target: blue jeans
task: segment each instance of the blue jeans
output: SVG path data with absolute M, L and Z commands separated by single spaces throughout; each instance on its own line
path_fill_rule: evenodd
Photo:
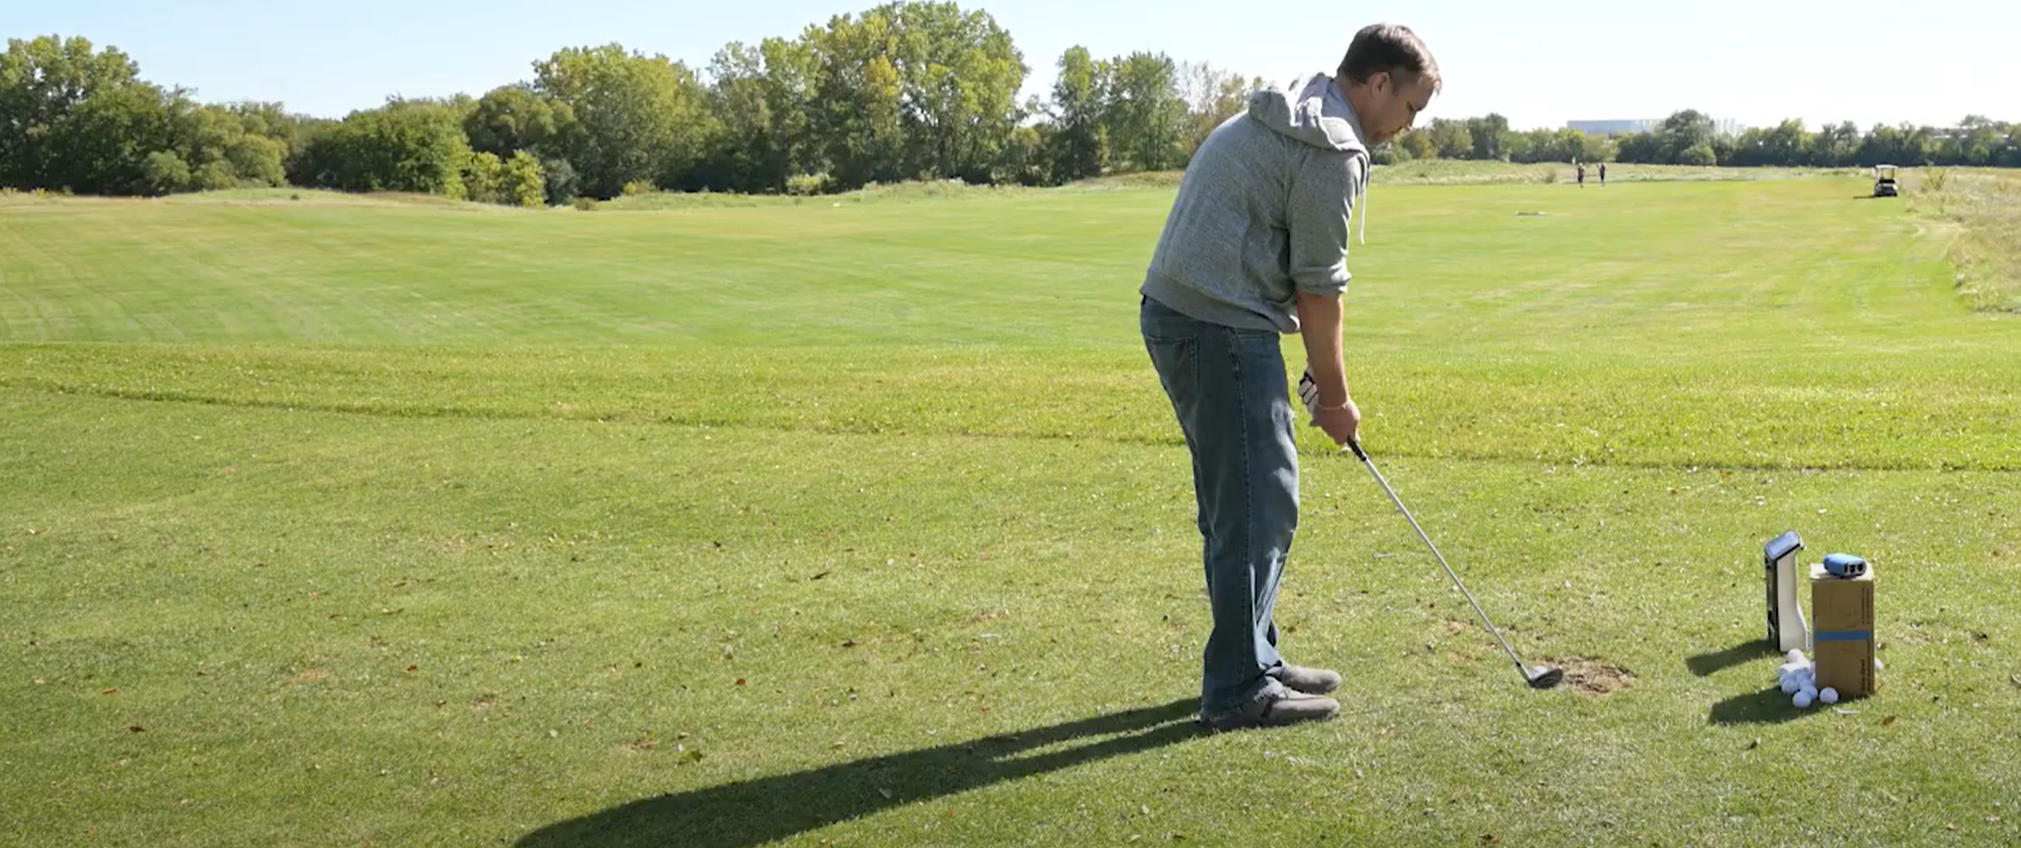
M 1140 326 L 1150 357 L 1174 409 L 1190 452 L 1213 628 L 1203 655 L 1202 709 L 1212 712 L 1239 708 L 1268 684 L 1267 678 L 1282 665 L 1273 614 L 1283 566 L 1293 540 L 1299 516 L 1298 471 L 1294 433 L 1295 422 L 1278 331 L 1242 329 L 1201 322 L 1146 297 L 1140 311 Z

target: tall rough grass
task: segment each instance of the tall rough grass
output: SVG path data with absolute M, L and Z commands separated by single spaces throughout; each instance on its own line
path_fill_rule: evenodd
M 1961 232 L 1950 252 L 1957 269 L 1955 280 L 1960 295 L 1977 310 L 2021 313 L 2021 174 L 1983 169 L 1932 169 L 1911 182 L 1908 189 L 1913 210 L 1961 225 Z

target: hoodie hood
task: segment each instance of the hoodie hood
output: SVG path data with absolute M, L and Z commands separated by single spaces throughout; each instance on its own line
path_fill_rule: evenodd
M 1359 118 L 1346 97 L 1334 83 L 1333 76 L 1321 73 L 1283 89 L 1263 89 L 1250 94 L 1248 116 L 1278 133 L 1311 147 L 1347 154 L 1360 158 L 1366 175 L 1370 159 Z M 1360 219 L 1360 241 L 1366 244 L 1367 202 L 1367 181 L 1364 177 L 1360 195 L 1354 202 L 1355 215 Z
M 1333 83 L 1333 78 L 1325 74 L 1317 74 L 1301 83 L 1294 83 L 1295 89 L 1264 89 L 1250 94 L 1249 115 L 1280 134 L 1317 148 L 1367 155 L 1359 119 L 1347 99 Z

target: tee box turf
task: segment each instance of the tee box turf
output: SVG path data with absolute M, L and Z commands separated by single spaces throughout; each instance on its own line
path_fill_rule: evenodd
M 1812 616 L 1816 683 L 1819 688 L 1834 688 L 1843 697 L 1858 697 L 1872 694 L 1877 686 L 1875 667 L 1875 575 L 1871 566 L 1857 576 L 1843 577 L 1833 575 L 1822 562 L 1811 566 Z

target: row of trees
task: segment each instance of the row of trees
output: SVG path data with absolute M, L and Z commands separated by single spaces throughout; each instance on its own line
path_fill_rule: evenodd
M 1850 122 L 1824 126 L 1813 132 L 1800 120 L 1788 120 L 1773 128 L 1757 128 L 1722 136 L 1710 116 L 1694 110 L 1678 111 L 1647 132 L 1610 137 L 1591 135 L 1572 129 L 1513 131 L 1501 115 L 1462 119 L 1439 119 L 1402 137 L 1378 157 L 1387 162 L 1427 158 L 1498 160 L 1520 162 L 1606 162 L 1743 167 L 1778 166 L 1846 167 L 1871 165 L 2021 167 L 2021 125 L 1968 115 L 1955 129 L 1878 125 L 1864 132 Z
M 507 203 L 565 202 L 579 194 L 605 198 L 641 188 L 767 192 L 843 190 L 874 182 L 926 179 L 1035 184 L 1057 183 L 1120 170 L 1181 168 L 1212 127 L 1243 109 L 1247 92 L 1262 82 L 1144 52 L 1100 61 L 1078 46 L 1065 52 L 1051 101 L 1016 99 L 1029 71 L 1010 36 L 985 12 L 963 10 L 953 2 L 895 2 L 808 28 L 797 38 L 727 45 L 700 74 L 680 62 L 609 46 L 565 49 L 534 65 L 533 77 L 472 98 L 402 99 L 334 121 L 290 114 L 279 104 L 199 105 L 186 90 L 146 82 L 131 57 L 80 38 L 11 40 L 0 62 L 0 186 L 108 194 L 141 194 L 287 184 L 357 191 L 410 191 Z
M 771 193 L 846 190 L 872 182 L 952 178 L 977 183 L 1056 184 L 1112 172 L 1182 168 L 1212 128 L 1244 109 L 1248 92 L 1265 82 L 1147 52 L 1100 60 L 1081 46 L 1064 51 L 1049 97 L 1016 100 L 1029 71 L 1009 34 L 988 14 L 946 2 L 894 2 L 753 45 L 730 43 L 699 73 L 678 61 L 609 46 L 566 49 L 534 64 L 532 78 L 471 98 L 399 100 L 334 121 L 291 114 L 279 103 L 200 104 L 188 91 L 144 81 L 131 57 L 78 38 L 12 40 L 0 58 L 0 186 L 104 194 L 144 194 L 286 184 L 347 190 L 424 192 L 508 204 L 563 203 L 581 195 L 608 197 L 643 188 Z M 1686 110 L 1650 132 L 1609 139 L 1567 130 L 1514 131 L 1502 115 L 1432 122 L 1378 153 L 1383 161 L 1430 158 L 1749 165 L 1961 164 L 2021 166 L 2021 127 L 1972 117 L 1956 130 L 1878 126 L 1863 134 L 1847 123 L 1809 131 L 1799 122 L 1723 137 L 1702 113 Z
M 94 51 L 88 41 L 44 38 L 31 41 L 10 41 L 6 54 L 0 54 L 0 186 L 23 188 L 61 188 L 97 194 L 141 194 L 279 183 L 286 179 L 285 164 L 300 141 L 300 121 L 267 104 L 198 105 L 180 89 L 168 89 L 140 80 L 136 63 L 116 50 Z
M 1573 129 L 1544 129 L 1522 132 L 1512 130 L 1507 119 L 1498 113 L 1482 117 L 1459 119 L 1435 119 L 1426 126 L 1402 135 L 1394 144 L 1376 154 L 1381 163 L 1433 158 L 1530 162 L 1606 161 L 1614 156 L 1613 142 L 1606 137 L 1589 135 Z
M 1978 166 L 2021 167 L 2021 124 L 2000 123 L 1981 116 L 1967 116 L 1956 128 L 1940 129 L 1907 125 L 1878 125 L 1864 133 L 1851 122 L 1823 126 L 1813 132 L 1800 120 L 1787 120 L 1773 128 L 1752 128 L 1733 136 L 1714 133 L 1712 118 L 1693 110 L 1675 113 L 1653 131 L 1620 139 L 1618 157 L 1626 162 L 1736 166 L 1869 166 L 1886 163 L 1908 166 Z

